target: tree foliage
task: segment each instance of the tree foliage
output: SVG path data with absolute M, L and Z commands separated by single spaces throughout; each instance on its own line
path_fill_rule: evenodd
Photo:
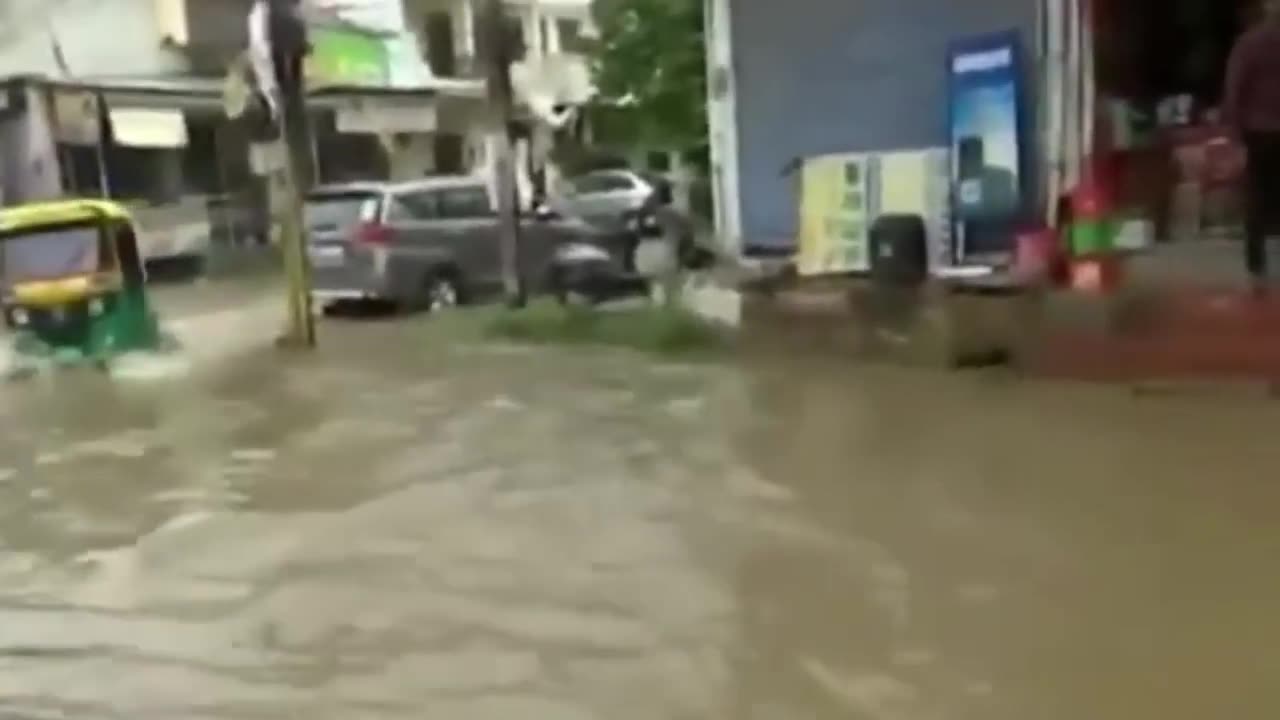
M 593 73 L 602 101 L 626 108 L 625 122 L 619 130 L 626 141 L 659 148 L 686 149 L 701 147 L 706 141 L 706 79 L 702 0 L 593 0 L 593 16 L 600 35 L 594 49 Z

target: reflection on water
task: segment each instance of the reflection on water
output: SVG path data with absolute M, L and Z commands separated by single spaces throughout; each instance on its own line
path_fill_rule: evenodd
M 1135 718 L 1270 717 L 1280 710 L 1272 679 L 1280 675 L 1280 580 L 1269 562 L 1280 554 L 1280 534 L 1272 522 L 1280 448 L 1268 435 L 1280 412 L 1260 400 L 1139 399 L 1108 390 L 1033 386 L 980 378 L 837 367 L 820 361 L 745 360 L 734 366 L 655 365 L 628 355 L 434 348 L 397 323 L 327 325 L 326 346 L 315 358 L 248 357 L 216 373 L 111 385 L 93 373 L 4 388 L 0 409 L 0 710 L 19 717 L 323 717 L 598 718 Z

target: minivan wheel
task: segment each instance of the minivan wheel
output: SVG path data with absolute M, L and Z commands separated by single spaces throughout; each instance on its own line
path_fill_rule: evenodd
M 440 273 L 428 278 L 426 288 L 426 309 L 431 312 L 435 312 L 456 307 L 461 304 L 461 291 L 455 275 Z

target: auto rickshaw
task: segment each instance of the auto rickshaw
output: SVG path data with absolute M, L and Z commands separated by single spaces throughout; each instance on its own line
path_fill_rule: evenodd
M 137 230 L 127 209 L 107 200 L 70 199 L 0 208 L 0 310 L 13 335 L 13 351 L 19 359 L 49 358 L 54 360 L 104 365 L 114 356 L 126 352 L 156 350 L 161 342 L 160 328 L 146 296 L 145 271 L 139 250 Z

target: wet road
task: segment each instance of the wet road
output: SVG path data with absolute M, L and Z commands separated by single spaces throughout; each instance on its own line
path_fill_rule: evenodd
M 934 720 L 1274 718 L 1280 711 L 1280 592 L 1278 408 L 1258 398 L 1136 398 L 1109 390 L 1022 385 L 990 379 L 846 368 L 821 360 L 744 359 L 727 365 L 679 366 L 618 354 L 435 346 L 411 323 L 326 323 L 322 352 L 304 360 L 255 353 L 187 377 L 111 383 L 90 375 L 4 388 L 0 404 L 0 716 L 19 718 L 705 718 Z

